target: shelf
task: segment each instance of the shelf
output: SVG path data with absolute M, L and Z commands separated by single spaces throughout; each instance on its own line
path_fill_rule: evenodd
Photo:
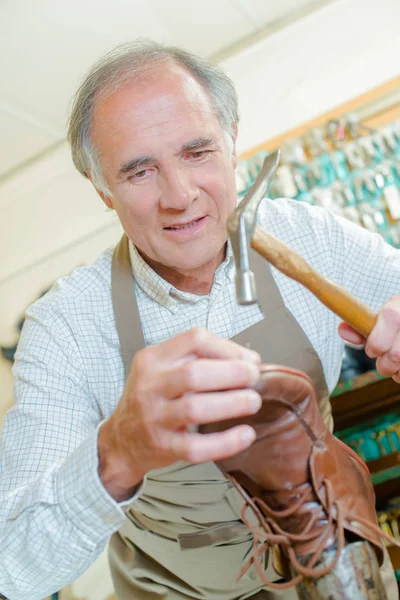
M 400 384 L 396 383 L 390 378 L 385 378 L 356 389 L 345 392 L 331 399 L 333 419 L 334 419 L 335 430 L 338 431 L 348 428 L 367 420 L 388 413 L 392 410 L 399 410 L 400 404 Z
M 366 463 L 371 473 L 378 473 L 397 466 L 400 466 L 400 452 L 396 452 L 386 455 L 374 460 L 369 461 Z M 400 486 L 399 489 L 400 492 Z
M 400 495 L 400 478 L 399 477 L 374 485 L 374 487 L 376 498 L 376 503 L 377 507 L 387 502 L 391 499 Z
M 387 549 L 394 569 L 396 570 L 400 570 L 400 548 L 396 546 L 389 546 Z

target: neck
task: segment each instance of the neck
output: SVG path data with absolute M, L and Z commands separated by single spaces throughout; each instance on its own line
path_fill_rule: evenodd
M 156 262 L 141 253 L 142 257 L 156 273 L 176 288 L 182 291 L 198 295 L 208 295 L 211 290 L 214 278 L 215 271 L 225 258 L 226 246 L 224 246 L 216 258 L 208 263 L 198 268 L 186 270 L 176 269 Z

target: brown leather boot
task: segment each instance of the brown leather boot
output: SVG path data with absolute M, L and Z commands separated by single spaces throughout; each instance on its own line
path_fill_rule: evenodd
M 249 417 L 204 425 L 199 430 L 205 433 L 223 430 L 239 423 L 247 423 L 253 426 L 257 434 L 256 440 L 250 448 L 232 458 L 221 460 L 217 464 L 227 475 L 245 499 L 241 518 L 254 533 L 253 561 L 264 583 L 274 588 L 279 587 L 266 579 L 261 564 L 272 547 L 275 570 L 281 573 L 284 565 L 291 567 L 282 573 L 289 579 L 290 572 L 298 575 L 288 585 L 294 585 L 306 577 L 317 578 L 329 572 L 334 568 L 346 542 L 360 539 L 369 541 L 375 550 L 380 564 L 383 560 L 382 532 L 377 524 L 375 509 L 375 497 L 368 468 L 356 453 L 331 434 L 322 419 L 312 381 L 304 373 L 280 366 L 264 365 L 256 388 L 264 401 L 258 413 Z M 317 564 L 324 550 L 335 546 L 335 558 L 328 567 L 318 568 Z M 306 564 L 299 562 L 299 557 L 308 557 Z M 283 554 L 283 563 L 278 556 Z M 248 562 L 243 572 L 250 566 Z

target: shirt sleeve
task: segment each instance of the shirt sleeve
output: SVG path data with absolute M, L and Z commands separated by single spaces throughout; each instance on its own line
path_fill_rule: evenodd
M 294 200 L 279 199 L 262 202 L 258 215 L 260 225 L 298 253 L 319 273 L 347 290 L 376 312 L 393 296 L 400 293 L 400 250 L 386 243 L 379 234 L 375 234 L 325 209 Z M 286 305 L 306 333 L 321 361 L 329 391 L 333 390 L 338 380 L 343 353 L 344 342 L 339 335 L 337 329 L 341 319 L 328 309 L 305 288 L 273 269 L 273 271 Z
M 395 295 L 400 294 L 400 250 L 386 243 L 381 235 L 370 232 L 358 226 L 343 218 L 338 218 L 341 231 L 343 254 L 342 266 L 337 265 L 341 272 L 342 285 L 376 312 L 378 312 L 384 303 Z
M 374 233 L 326 209 L 296 201 L 283 199 L 278 205 L 274 213 L 275 226 L 281 239 L 288 238 L 290 245 L 309 261 L 311 265 L 327 277 L 342 286 L 377 312 L 387 300 L 400 292 L 400 250 L 386 243 L 380 234 Z M 262 225 L 268 227 L 268 211 L 264 208 Z
M 108 540 L 124 521 L 124 508 L 134 501 L 135 497 L 122 505 L 115 502 L 102 485 L 98 473 L 97 438 L 102 416 L 95 400 L 91 395 L 79 362 L 79 349 L 64 319 L 40 300 L 28 312 L 17 353 L 14 369 L 15 381 L 15 404 L 6 417 L 1 441 L 0 486 L 0 592 L 11 600 L 38 600 L 62 588 L 82 574 L 102 552 Z

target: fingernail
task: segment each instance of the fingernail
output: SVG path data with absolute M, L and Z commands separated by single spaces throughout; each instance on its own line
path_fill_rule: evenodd
M 262 400 L 259 394 L 256 392 L 251 391 L 250 393 L 249 391 L 249 407 L 252 412 L 255 413 L 261 408 Z
M 244 443 L 246 443 L 246 445 L 250 445 L 254 442 L 256 438 L 256 434 L 253 428 L 249 427 L 246 427 L 241 433 L 241 438 Z
M 248 365 L 249 369 L 251 378 L 250 385 L 254 385 L 258 380 L 260 376 L 260 372 L 259 368 L 256 364 L 252 363 L 251 363 Z
M 245 349 L 243 355 L 244 360 L 250 361 L 257 364 L 261 363 L 261 359 L 260 355 L 256 352 L 252 350 L 249 349 Z

